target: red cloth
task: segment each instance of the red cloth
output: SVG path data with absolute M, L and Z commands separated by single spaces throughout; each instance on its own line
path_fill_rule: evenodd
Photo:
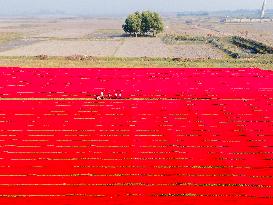
M 273 204 L 273 71 L 247 68 L 240 69 L 89 69 L 0 68 L 0 204 L 114 204 L 220 204 L 243 204 L 254 205 Z M 111 99 L 99 100 L 94 99 L 101 93 L 122 93 L 122 99 Z

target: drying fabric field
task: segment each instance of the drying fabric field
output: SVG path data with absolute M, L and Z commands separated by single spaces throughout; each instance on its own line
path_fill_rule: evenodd
M 273 152 L 273 72 L 253 68 L 223 69 L 85 69 L 69 68 L 65 69 L 19 68 L 0 68 L 0 87 L 0 204 L 72 204 L 124 204 L 205 204 L 209 203 L 261 205 L 272 204 L 273 196 L 272 160 Z M 104 91 L 104 100 L 95 100 Z

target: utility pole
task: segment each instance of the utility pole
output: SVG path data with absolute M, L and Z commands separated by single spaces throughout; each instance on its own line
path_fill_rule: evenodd
M 264 18 L 265 13 L 266 1 L 267 0 L 264 0 L 262 7 L 261 14 L 261 19 Z

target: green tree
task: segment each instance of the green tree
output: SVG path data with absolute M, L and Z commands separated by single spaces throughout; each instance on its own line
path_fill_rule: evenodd
M 137 38 L 138 34 L 140 34 L 141 30 L 141 14 L 138 12 L 136 12 L 128 16 L 126 20 L 125 19 L 125 23 L 122 27 L 125 32 L 130 34 L 130 35 L 134 34 Z
M 125 21 L 125 23 L 122 27 L 125 32 L 131 34 L 135 34 L 136 37 L 138 34 L 145 35 L 152 35 L 154 36 L 164 30 L 164 25 L 162 19 L 159 14 L 155 12 L 145 11 L 141 13 L 140 12 L 136 12 L 133 14 L 129 15 Z
M 160 33 L 164 31 L 164 26 L 163 21 L 159 14 L 155 12 L 154 12 L 150 15 L 152 15 L 152 22 L 151 31 L 153 34 L 153 36 L 158 35 L 156 34 Z

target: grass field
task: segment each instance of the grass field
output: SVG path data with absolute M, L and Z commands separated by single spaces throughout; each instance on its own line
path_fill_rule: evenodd
M 91 68 L 104 67 L 130 67 L 134 68 L 141 67 L 181 67 L 216 68 L 223 68 L 234 67 L 240 68 L 245 67 L 257 67 L 262 69 L 273 70 L 273 56 L 265 56 L 261 57 L 247 59 L 234 59 L 230 58 L 220 59 L 197 59 L 193 60 L 186 59 L 160 58 L 124 58 L 102 57 L 91 57 L 83 60 L 73 59 L 68 59 L 64 57 L 49 57 L 43 61 L 38 57 L 0 57 L 0 66 L 31 67 L 57 67 L 55 68 L 64 67 L 87 67 Z

